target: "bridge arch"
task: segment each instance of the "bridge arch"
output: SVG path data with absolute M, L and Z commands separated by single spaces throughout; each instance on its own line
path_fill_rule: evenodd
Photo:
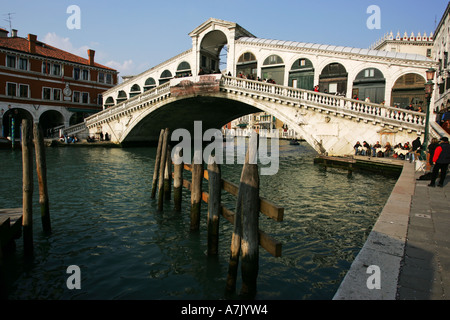
M 199 65 L 203 72 L 207 74 L 218 73 L 220 72 L 220 67 L 221 61 L 220 56 L 223 52 L 223 51 L 230 42 L 227 36 L 227 31 L 222 29 L 220 26 L 216 26 L 219 28 L 206 33 L 200 40 L 199 57 Z M 227 66 L 224 68 L 227 69 Z
M 203 132 L 211 128 L 219 129 L 229 122 L 240 117 L 257 112 L 265 112 L 277 118 L 287 125 L 301 136 L 314 148 L 322 154 L 325 150 L 317 139 L 303 127 L 307 121 L 298 113 L 294 116 L 291 114 L 286 114 L 279 108 L 275 102 L 266 101 L 260 102 L 248 96 L 235 95 L 223 91 L 208 95 L 179 97 L 175 98 L 171 97 L 155 103 L 152 107 L 145 110 L 134 117 L 130 118 L 118 142 L 126 145 L 145 140 L 150 141 L 157 141 L 160 129 L 166 127 L 172 130 L 179 128 L 187 129 L 193 135 L 193 129 L 194 121 L 202 121 L 203 127 Z

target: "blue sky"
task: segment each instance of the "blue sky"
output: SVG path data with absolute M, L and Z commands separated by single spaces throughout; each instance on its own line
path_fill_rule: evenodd
M 41 1 L 21 0 L 0 0 L 0 26 L 9 30 L 8 13 L 12 13 L 12 29 L 18 29 L 18 36 L 27 37 L 28 33 L 36 34 L 38 39 L 60 48 L 87 58 L 86 50 L 90 48 L 96 50 L 96 61 L 117 69 L 121 75 L 131 75 L 140 73 L 190 48 L 192 39 L 187 34 L 211 17 L 237 23 L 258 37 L 279 40 L 286 40 L 367 48 L 386 33 L 391 31 L 403 33 L 434 32 L 448 4 L 446 0 L 301 0 L 226 0 L 183 0 L 138 1 L 134 0 L 123 1 L 109 0 L 45 0 Z M 76 5 L 80 8 L 81 28 L 69 30 L 66 23 L 71 15 L 66 9 L 71 5 Z M 366 9 L 371 5 L 377 5 L 380 9 L 380 29 L 369 29 L 366 24 L 371 15 Z

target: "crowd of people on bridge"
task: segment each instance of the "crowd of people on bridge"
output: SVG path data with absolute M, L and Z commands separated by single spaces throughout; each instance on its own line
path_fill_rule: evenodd
M 270 78 L 271 79 L 263 79 L 258 76 L 251 74 L 245 75 L 241 72 L 240 71 L 237 77 L 239 78 L 252 80 L 264 82 L 274 84 L 276 84 L 275 80 Z M 228 75 L 231 76 L 231 75 L 230 71 Z

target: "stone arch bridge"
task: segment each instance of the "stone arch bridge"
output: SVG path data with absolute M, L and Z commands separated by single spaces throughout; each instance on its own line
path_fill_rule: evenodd
M 192 39 L 192 48 L 110 89 L 103 94 L 104 110 L 86 119 L 84 123 L 65 129 L 68 134 L 82 131 L 90 135 L 108 132 L 112 141 L 123 145 L 153 141 L 157 140 L 161 127 L 192 129 L 194 121 L 202 120 L 204 130 L 211 128 L 220 128 L 231 120 L 253 112 L 264 111 L 276 117 L 293 129 L 321 154 L 340 155 L 351 153 L 357 140 L 395 144 L 413 140 L 424 133 L 425 123 L 425 113 L 404 109 L 409 104 L 426 112 L 425 85 L 426 71 L 431 67 L 436 67 L 436 62 L 419 55 L 259 38 L 235 23 L 211 18 L 188 34 Z M 312 91 L 317 86 L 320 92 Z M 437 135 L 431 127 L 431 134 Z M 373 102 L 364 102 L 368 98 Z
M 104 110 L 86 119 L 85 123 L 69 128 L 68 134 L 83 130 L 90 135 L 94 135 L 101 131 L 111 136 L 111 141 L 125 146 L 145 142 L 157 141 L 161 128 L 167 127 L 171 129 L 184 128 L 193 133 L 194 121 L 202 120 L 202 129 L 220 128 L 228 122 L 240 116 L 259 111 L 264 111 L 275 116 L 297 132 L 320 154 L 341 155 L 352 153 L 356 140 L 379 141 L 388 141 L 392 144 L 410 141 L 423 134 L 425 123 L 425 114 L 333 95 L 258 81 L 219 75 L 205 75 L 174 79 L 168 82 L 131 99 L 124 103 Z

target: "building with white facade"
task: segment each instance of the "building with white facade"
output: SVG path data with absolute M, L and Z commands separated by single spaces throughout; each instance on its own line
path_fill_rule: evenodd
M 450 41 L 450 1 L 439 23 L 435 32 L 434 46 L 433 49 L 433 59 L 439 62 L 437 73 L 436 71 L 436 84 L 434 92 L 435 98 L 435 106 L 436 120 L 450 135 L 450 69 L 449 65 L 450 63 L 449 59 Z

